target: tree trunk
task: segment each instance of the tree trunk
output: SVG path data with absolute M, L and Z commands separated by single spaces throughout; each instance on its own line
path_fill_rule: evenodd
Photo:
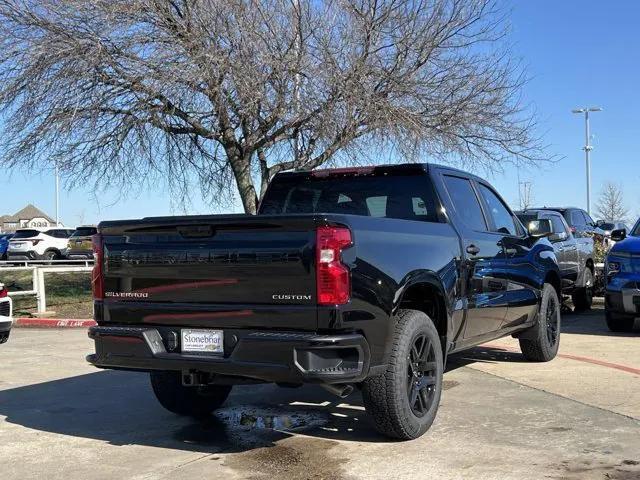
M 227 155 L 233 171 L 240 196 L 244 207 L 245 213 L 255 215 L 257 212 L 257 197 L 256 192 L 251 175 L 250 166 L 250 158 L 246 158 L 246 155 L 242 155 L 240 150 L 236 145 L 227 149 Z

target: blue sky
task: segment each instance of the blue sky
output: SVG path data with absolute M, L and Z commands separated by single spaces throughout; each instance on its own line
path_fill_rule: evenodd
M 584 152 L 584 118 L 571 114 L 571 109 L 587 105 L 603 106 L 604 111 L 593 114 L 591 123 L 594 149 L 592 155 L 592 201 L 593 205 L 604 181 L 613 181 L 622 184 L 626 201 L 634 219 L 640 214 L 640 167 L 637 142 L 640 137 L 640 35 L 637 28 L 637 20 L 640 16 L 640 2 L 633 0 L 606 2 L 591 0 L 514 0 L 510 19 L 515 53 L 522 58 L 531 79 L 524 92 L 524 99 L 536 109 L 539 118 L 540 130 L 550 147 L 549 151 L 563 157 L 559 162 L 531 170 L 520 169 L 521 180 L 531 182 L 535 204 L 569 204 L 586 208 Z M 98 220 L 184 213 L 183 209 L 172 200 L 169 193 L 161 190 L 144 192 L 123 198 L 123 192 L 111 191 L 95 195 L 89 190 L 76 189 L 72 191 L 62 190 L 60 217 L 69 227 L 79 223 L 94 223 Z M 54 181 L 51 172 L 31 174 L 14 172 L 0 179 L 1 204 L 0 214 L 13 213 L 28 203 L 33 203 L 54 216 Z M 511 168 L 488 178 L 514 207 L 518 203 L 517 170 Z M 218 213 L 220 209 L 195 199 L 186 213 Z M 241 212 L 237 201 L 236 206 L 225 211 Z

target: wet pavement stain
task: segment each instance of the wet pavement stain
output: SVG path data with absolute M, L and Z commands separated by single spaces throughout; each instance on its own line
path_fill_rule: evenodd
M 459 385 L 459 382 L 452 380 L 444 380 L 443 383 L 443 390 L 447 390 L 455 387 Z
M 276 478 L 286 480 L 347 480 L 341 466 L 347 461 L 340 454 L 339 448 L 332 452 L 333 447 L 339 445 L 338 440 L 296 435 L 305 434 L 314 435 L 334 426 L 336 421 L 354 422 L 356 417 L 336 418 L 327 412 L 299 411 L 294 408 L 251 405 L 245 405 L 220 409 L 207 420 L 187 425 L 174 433 L 174 440 L 198 446 L 208 453 L 207 458 L 238 472 L 242 478 L 259 480 Z
M 346 460 L 331 452 L 331 448 L 340 444 L 336 441 L 295 436 L 287 438 L 270 447 L 261 448 L 229 456 L 224 459 L 224 465 L 242 473 L 244 478 L 255 480 L 276 478 L 284 480 L 344 480 L 348 478 L 342 471 L 342 466 Z

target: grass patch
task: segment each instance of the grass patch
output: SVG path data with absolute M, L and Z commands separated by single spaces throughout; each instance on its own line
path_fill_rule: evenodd
M 93 318 L 93 305 L 91 287 L 91 272 L 45 272 L 44 276 L 47 310 L 56 312 L 56 316 L 62 318 Z M 5 284 L 10 292 L 17 291 L 32 290 L 32 271 L 12 271 L 4 272 L 0 269 L 0 282 Z M 14 316 L 29 316 L 37 311 L 37 304 L 35 295 L 14 297 Z

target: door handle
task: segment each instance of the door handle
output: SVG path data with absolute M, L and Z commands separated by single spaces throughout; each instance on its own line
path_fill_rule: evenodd
M 471 255 L 477 255 L 480 251 L 480 250 L 476 245 L 472 244 L 471 244 L 466 247 L 466 252 Z

